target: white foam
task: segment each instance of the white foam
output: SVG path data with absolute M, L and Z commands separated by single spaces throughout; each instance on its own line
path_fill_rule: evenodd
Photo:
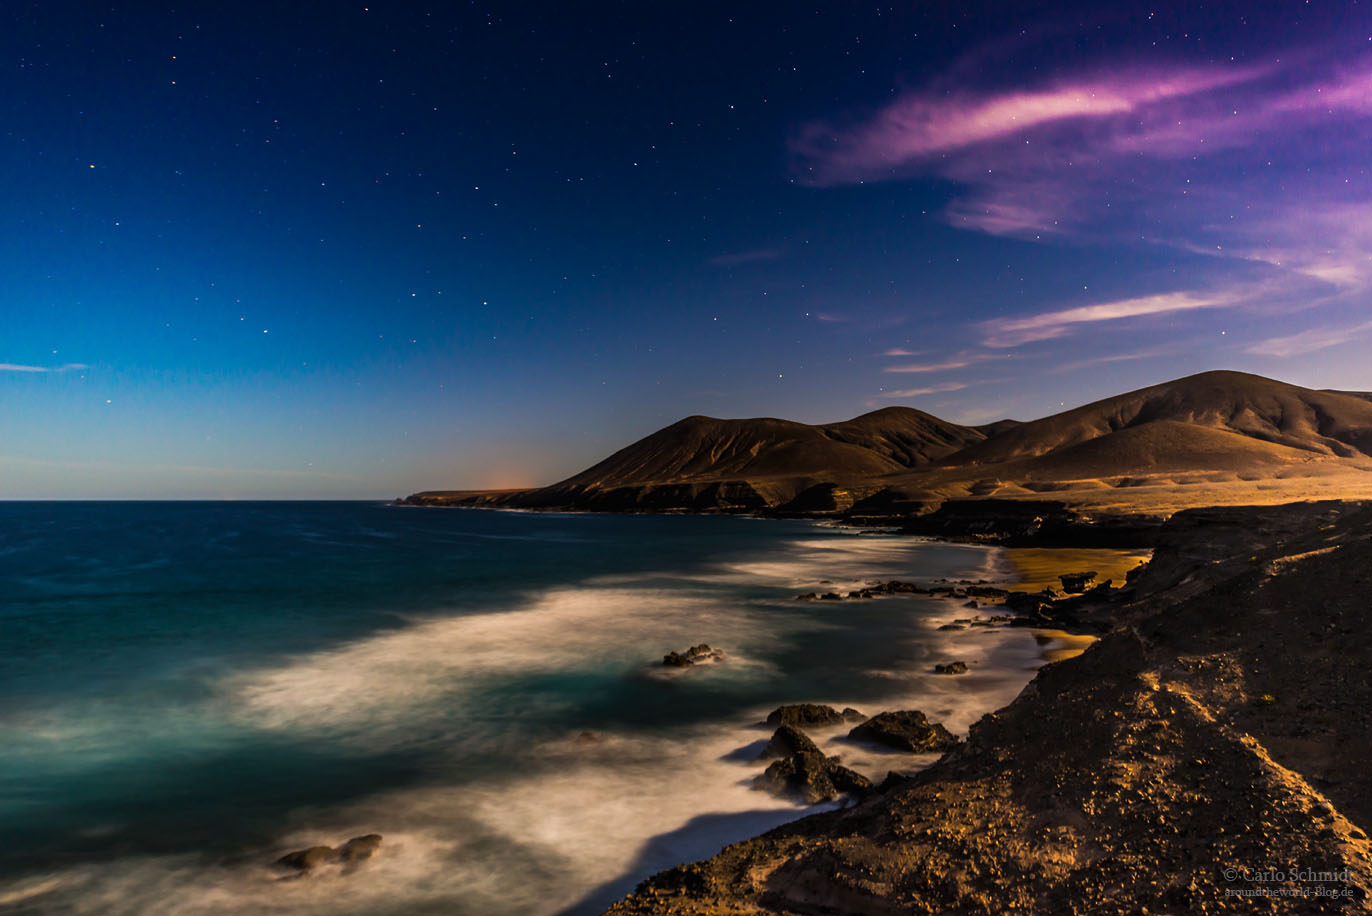
M 766 667 L 749 656 L 749 647 L 766 638 L 771 625 L 746 606 L 726 603 L 681 589 L 565 588 L 546 593 L 521 610 L 425 620 L 397 630 L 289 660 L 277 666 L 231 678 L 224 687 L 238 705 L 237 716 L 255 727 L 305 733 L 357 733 L 373 745 L 384 734 L 402 731 L 427 716 L 434 701 L 489 685 L 498 678 L 597 667 L 633 671 L 660 659 L 664 653 L 707 640 L 727 652 L 727 662 L 690 673 L 709 677 L 713 669 L 730 674 L 766 675 Z
M 129 858 L 64 870 L 0 892 L 5 900 L 81 914 L 322 913 L 435 909 L 454 914 L 550 916 L 608 887 L 621 894 L 648 873 L 703 856 L 804 813 L 802 806 L 748 788 L 764 765 L 735 752 L 769 735 L 755 725 L 769 710 L 745 709 L 734 723 L 652 735 L 603 734 L 590 741 L 568 736 L 524 749 L 529 769 L 477 782 L 391 789 L 333 809 L 297 812 L 275 845 L 248 864 L 208 864 L 194 856 Z M 240 726 L 382 746 L 402 746 L 424 730 L 437 709 L 461 708 L 462 696 L 517 677 L 589 667 L 640 673 L 666 651 L 706 641 L 728 652 L 725 663 L 689 671 L 690 677 L 770 677 L 752 653 L 787 629 L 828 626 L 819 613 L 786 614 L 718 596 L 718 578 L 789 587 L 835 573 L 891 577 L 892 566 L 918 567 L 908 540 L 837 536 L 802 538 L 785 561 L 729 564 L 693 577 L 674 576 L 670 587 L 646 587 L 647 574 L 609 578 L 532 597 L 523 607 L 503 612 L 411 621 L 401 628 L 229 677 L 220 686 L 225 713 Z M 980 715 L 1009 701 L 1028 679 L 1037 648 L 1026 630 L 936 631 L 943 615 L 935 609 L 924 631 L 910 633 L 911 663 L 890 667 L 891 694 L 877 703 L 834 697 L 794 698 L 876 711 L 914 708 L 961 734 Z M 300 880 L 284 880 L 268 863 L 286 851 L 374 832 L 386 837 L 377 856 L 351 875 L 329 867 Z M 873 779 L 927 765 L 935 756 L 892 753 L 846 741 L 846 725 L 811 731 L 824 750 Z M 443 739 L 457 757 L 489 744 L 488 725 L 464 722 L 464 740 Z M 940 655 L 969 661 L 973 672 L 953 678 L 928 672 L 930 640 Z M 946 619 L 967 613 L 948 601 Z

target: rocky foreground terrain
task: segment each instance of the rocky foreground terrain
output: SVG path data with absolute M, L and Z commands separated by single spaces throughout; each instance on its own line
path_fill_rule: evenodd
M 849 808 L 812 816 L 727 848 L 714 858 L 657 874 L 608 911 L 615 914 L 1091 914 L 1372 911 L 1372 850 L 1365 830 L 1372 821 L 1372 676 L 1372 503 L 1310 503 L 1279 507 L 1191 510 L 1174 515 L 1160 531 L 1153 561 L 1127 585 L 1073 611 L 1077 617 L 1113 628 L 1083 656 L 1045 666 L 1012 704 L 975 724 L 966 739 L 917 776 L 887 779 Z

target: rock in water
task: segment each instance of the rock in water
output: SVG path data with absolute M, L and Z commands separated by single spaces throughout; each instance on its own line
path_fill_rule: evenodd
M 946 751 L 958 744 L 958 740 L 939 723 L 930 723 L 924 714 L 917 710 L 880 713 L 849 732 L 848 738 L 882 744 L 903 750 L 919 753 Z
M 844 722 L 859 722 L 866 718 L 861 712 L 850 707 L 846 708 L 841 712 L 828 705 L 806 703 L 785 705 L 771 712 L 766 719 L 767 724 L 772 726 L 787 725 L 799 727 L 811 727 L 838 724 Z
M 309 871 L 321 865 L 333 862 L 336 856 L 336 852 L 333 847 L 320 845 L 289 853 L 276 860 L 276 864 L 302 871 Z
M 961 660 L 943 664 L 936 664 L 934 667 L 934 673 L 939 674 L 955 675 L 967 672 L 968 668 L 967 664 Z
M 369 834 L 350 839 L 336 849 L 332 847 L 320 845 L 289 853 L 276 860 L 276 864 L 284 867 L 291 868 L 303 873 L 324 865 L 342 864 L 347 871 L 373 856 L 381 844 L 383 837 L 379 834 Z
M 372 857 L 381 844 L 383 837 L 379 834 L 370 834 L 350 839 L 338 849 L 337 853 L 339 860 L 345 863 L 357 863 Z
M 798 753 L 809 753 L 820 754 L 819 749 L 809 737 L 801 730 L 791 725 L 783 725 L 777 728 L 768 744 L 756 759 L 760 760 L 791 756 Z
M 798 795 L 809 805 L 834 799 L 846 793 L 866 791 L 872 784 L 866 777 L 840 765 L 837 758 L 827 758 L 817 750 L 799 752 L 775 761 L 753 781 L 754 788 L 762 789 L 777 795 Z
M 1090 584 L 1099 574 L 1095 571 L 1083 571 L 1085 572 L 1063 574 L 1059 576 L 1064 591 L 1070 593 L 1079 593 L 1085 591 Z
M 669 667 L 689 667 L 696 664 L 717 661 L 723 658 L 724 654 L 722 650 L 714 649 L 707 644 L 702 643 L 688 648 L 684 653 L 670 652 L 664 656 L 663 665 Z

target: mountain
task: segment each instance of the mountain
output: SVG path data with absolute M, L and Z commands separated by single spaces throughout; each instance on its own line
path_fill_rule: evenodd
M 774 418 L 724 419 L 692 415 L 628 446 L 586 470 L 553 486 L 558 488 L 597 487 L 760 478 L 867 478 L 928 464 L 987 437 L 975 428 L 957 425 L 908 407 L 889 407 L 844 422 L 815 426 Z
M 1306 389 L 1254 375 L 1226 370 L 1199 374 L 1106 399 L 1006 430 L 988 441 L 960 452 L 955 459 L 959 464 L 984 464 L 1055 454 L 1092 442 L 1098 443 L 1090 453 L 1097 461 L 1122 464 L 1186 461 L 1192 449 L 1207 453 L 1227 446 L 1257 454 L 1267 451 L 1239 438 L 1315 454 L 1351 458 L 1372 456 L 1372 403 L 1346 394 Z
M 1073 506 L 1106 510 L 1170 512 L 1188 505 L 1372 495 L 1372 399 L 1357 393 L 1312 390 L 1241 372 L 1212 371 L 1140 389 L 1029 422 L 1006 420 L 978 427 L 955 424 L 909 407 L 888 407 L 842 422 L 812 425 L 772 418 L 734 419 L 691 416 L 627 446 L 592 467 L 547 488 L 517 491 L 430 491 L 407 498 L 409 503 L 636 511 L 756 511 L 901 515 L 931 510 L 947 500 L 975 498 L 1030 499 L 1046 493 Z

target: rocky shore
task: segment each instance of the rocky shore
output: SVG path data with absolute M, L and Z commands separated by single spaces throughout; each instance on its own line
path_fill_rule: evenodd
M 1088 914 L 1372 911 L 1372 849 L 1364 829 L 1372 820 L 1372 784 L 1362 760 L 1372 745 L 1372 682 L 1365 669 L 1372 652 L 1372 505 L 1353 503 L 1308 503 L 1279 507 L 1205 509 L 1180 512 L 1158 529 L 1153 560 L 1120 589 L 1095 589 L 1038 606 L 1045 615 L 1106 633 L 1081 656 L 1045 666 L 1012 704 L 983 718 L 934 765 L 912 777 L 889 777 L 848 808 L 811 816 L 725 849 L 712 859 L 657 874 L 608 911 L 617 914 L 817 914 L 998 913 Z

